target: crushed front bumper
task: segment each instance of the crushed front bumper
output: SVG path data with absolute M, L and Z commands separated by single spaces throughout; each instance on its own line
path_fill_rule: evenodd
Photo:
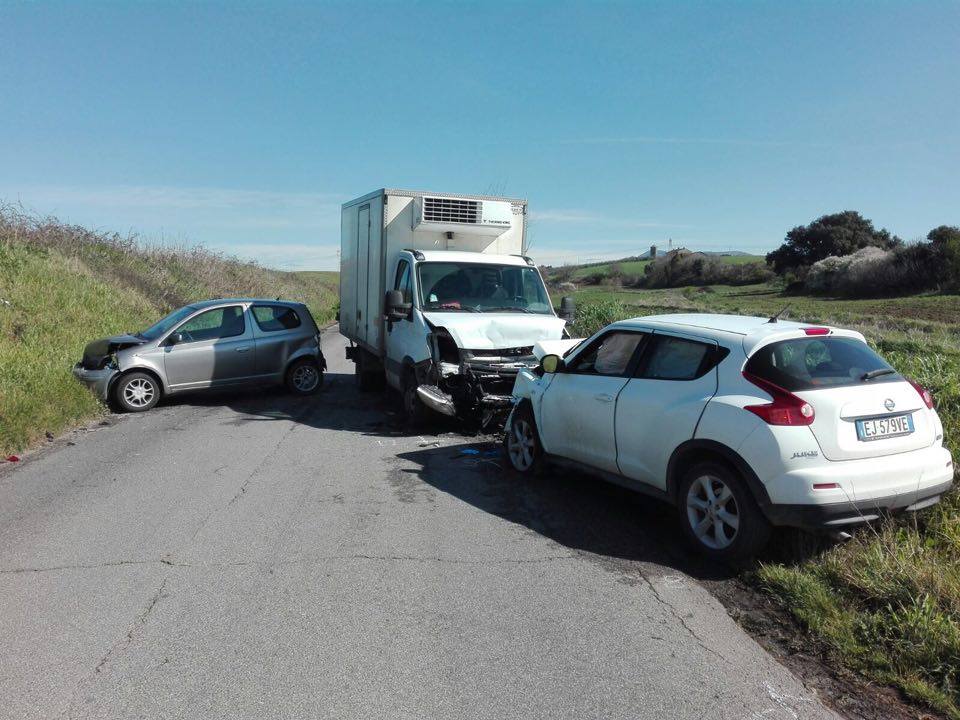
M 110 367 L 92 370 L 83 367 L 82 363 L 77 363 L 72 370 L 73 375 L 81 382 L 88 386 L 95 394 L 98 398 L 104 401 L 108 400 L 109 395 L 110 385 L 114 377 L 118 374 L 118 370 Z

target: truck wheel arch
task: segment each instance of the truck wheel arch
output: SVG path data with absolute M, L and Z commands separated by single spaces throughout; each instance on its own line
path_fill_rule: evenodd
M 683 443 L 676 448 L 669 459 L 667 469 L 667 494 L 677 505 L 680 501 L 677 495 L 684 472 L 698 462 L 709 460 L 721 462 L 729 466 L 743 477 L 761 510 L 772 504 L 765 486 L 747 462 L 735 451 L 719 442 L 705 439 L 693 439 Z

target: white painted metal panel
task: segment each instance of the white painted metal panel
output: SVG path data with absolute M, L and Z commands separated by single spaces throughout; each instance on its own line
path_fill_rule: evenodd
M 358 206 L 350 206 L 342 208 L 341 219 L 340 282 L 340 333 L 349 338 L 356 339 L 356 317 L 357 305 L 356 300 L 358 275 L 357 270 L 357 252 L 356 243 Z

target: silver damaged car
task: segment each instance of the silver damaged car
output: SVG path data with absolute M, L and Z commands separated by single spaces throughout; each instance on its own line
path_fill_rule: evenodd
M 101 339 L 87 344 L 81 361 L 74 366 L 73 373 L 102 399 L 118 409 L 131 412 L 142 412 L 154 407 L 163 396 L 181 392 L 235 386 L 266 384 L 284 384 L 294 394 L 309 395 L 320 389 L 326 364 L 321 350 L 319 329 L 306 306 L 297 302 L 254 299 L 221 299 L 195 303 L 176 310 L 142 332 Z

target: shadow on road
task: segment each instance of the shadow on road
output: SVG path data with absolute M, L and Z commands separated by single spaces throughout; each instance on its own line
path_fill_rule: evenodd
M 456 423 L 437 416 L 435 422 L 423 428 L 406 428 L 399 413 L 399 404 L 391 392 L 359 393 L 353 374 L 327 372 L 322 390 L 310 397 L 297 397 L 279 388 L 224 391 L 170 397 L 165 404 L 230 407 L 237 415 L 228 421 L 238 426 L 259 422 L 291 421 L 312 427 L 348 431 L 379 438 L 418 437 L 431 445 L 419 450 L 399 453 L 397 458 L 415 467 L 399 467 L 399 472 L 414 476 L 420 481 L 488 513 L 523 526 L 566 547 L 595 555 L 600 562 L 609 562 L 613 559 L 649 563 L 675 569 L 702 580 L 725 580 L 742 570 L 700 556 L 689 548 L 681 532 L 676 510 L 668 504 L 605 482 L 589 474 L 548 465 L 540 478 L 528 479 L 510 469 L 496 437 L 464 435 Z M 822 544 L 801 538 L 792 531 L 777 532 L 763 560 L 784 561 L 819 551 Z M 442 434 L 456 436 L 458 444 L 433 444 L 429 438 Z

